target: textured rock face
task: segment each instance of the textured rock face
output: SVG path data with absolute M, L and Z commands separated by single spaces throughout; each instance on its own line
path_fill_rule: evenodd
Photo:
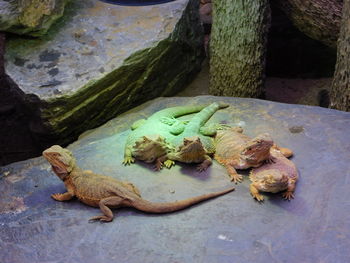
M 43 36 L 54 22 L 63 15 L 64 7 L 69 0 L 0 0 L 0 31 L 5 31 L 23 35 L 24 34 L 32 36 Z
M 99 209 L 89 207 L 74 200 L 62 203 L 52 200 L 49 194 L 65 192 L 64 184 L 53 174 L 48 163 L 42 157 L 0 168 L 0 247 L 2 263 L 51 262 L 82 262 L 86 263 L 105 262 L 141 262 L 195 262 L 212 263 L 253 262 L 257 263 L 276 262 L 350 262 L 349 248 L 350 244 L 350 219 L 349 208 L 350 190 L 349 137 L 350 113 L 316 107 L 284 104 L 251 99 L 202 96 L 193 98 L 161 98 L 144 104 L 117 117 L 101 127 L 83 135 L 78 141 L 69 146 L 81 167 L 114 177 L 120 180 L 132 182 L 139 188 L 143 197 L 152 201 L 172 201 L 225 188 L 232 185 L 225 169 L 216 162 L 203 173 L 196 172 L 195 165 L 177 165 L 171 169 L 154 172 L 151 165 L 139 163 L 126 167 L 122 165 L 124 143 L 130 131 L 129 127 L 136 120 L 146 117 L 159 110 L 170 106 L 208 103 L 221 101 L 229 103 L 230 107 L 216 112 L 210 121 L 225 121 L 228 125 L 240 124 L 249 136 L 268 131 L 278 144 L 293 149 L 294 153 L 292 160 L 299 170 L 300 178 L 297 184 L 294 201 L 285 201 L 277 194 L 266 194 L 264 204 L 258 204 L 249 194 L 249 181 L 246 175 L 242 184 L 237 185 L 234 192 L 173 214 L 163 215 L 149 215 L 130 209 L 114 210 L 115 220 L 110 224 L 89 223 L 87 219 L 100 213 Z
M 7 43 L 6 62 L 6 71 L 24 93 L 23 99 L 35 116 L 29 125 L 35 139 L 40 140 L 44 137 L 48 141 L 43 147 L 51 143 L 64 144 L 70 142 L 85 130 L 98 126 L 107 120 L 147 100 L 160 96 L 172 95 L 183 87 L 199 69 L 203 57 L 202 40 L 202 30 L 199 20 L 197 0 L 181 0 L 161 5 L 142 7 L 131 7 L 112 5 L 96 0 L 78 0 L 66 6 L 66 14 L 59 24 L 53 28 L 44 39 L 32 39 L 12 38 Z

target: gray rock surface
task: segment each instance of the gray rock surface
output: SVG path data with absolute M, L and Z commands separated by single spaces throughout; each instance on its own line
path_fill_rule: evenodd
M 223 101 L 230 103 L 231 107 L 217 112 L 210 121 L 222 121 L 243 126 L 247 134 L 253 136 L 262 132 L 269 132 L 279 145 L 292 148 L 295 154 L 292 160 L 297 165 L 300 175 L 294 201 L 283 201 L 279 195 L 266 194 L 264 203 L 260 204 L 253 200 L 249 193 L 248 177 L 231 193 L 180 212 L 164 215 L 151 215 L 128 209 L 122 209 L 115 212 L 115 220 L 111 223 L 88 223 L 88 218 L 99 213 L 98 209 L 92 208 L 75 201 L 60 203 L 51 199 L 50 194 L 64 191 L 64 185 L 52 172 L 47 162 L 42 157 L 2 167 L 0 181 L 0 241 L 1 263 L 30 262 L 179 262 L 256 262 L 349 262 L 350 228 L 349 200 L 350 196 L 350 137 L 348 130 L 350 123 L 350 113 L 316 107 L 284 104 L 253 99 L 212 97 L 205 96 L 192 98 L 160 98 L 142 105 L 110 121 L 101 127 L 83 134 L 79 140 L 69 146 L 74 153 L 81 167 L 132 182 L 139 187 L 144 198 L 153 201 L 172 201 L 225 188 L 231 184 L 224 168 L 215 162 L 206 172 L 196 173 L 194 165 L 177 165 L 170 170 L 152 171 L 151 166 L 140 163 L 127 167 L 122 166 L 124 143 L 132 122 L 140 118 L 146 117 L 158 110 L 169 106 Z
M 62 144 L 70 142 L 82 132 L 100 125 L 118 114 L 155 97 L 172 95 L 182 89 L 200 69 L 204 53 L 202 45 L 203 34 L 199 19 L 197 0 L 180 0 L 160 5 L 132 7 L 113 5 L 96 0 L 76 0 L 66 6 L 65 15 L 48 33 L 48 35 L 40 39 L 24 39 L 20 37 L 13 37 L 8 40 L 5 57 L 7 73 L 23 92 L 23 99 L 35 116 L 29 125 L 34 138 L 44 138 Z
M 38 36 L 44 35 L 53 23 L 63 15 L 65 5 L 70 0 L 0 0 L 0 31 L 10 32 L 23 35 Z

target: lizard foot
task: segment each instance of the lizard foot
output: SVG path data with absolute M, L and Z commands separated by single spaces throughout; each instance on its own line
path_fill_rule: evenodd
M 123 161 L 124 166 L 125 165 L 129 165 L 135 162 L 135 159 L 132 157 L 125 157 Z
M 290 201 L 292 199 L 294 199 L 294 195 L 293 192 L 286 191 L 286 192 L 282 194 L 282 197 L 287 200 Z
M 258 193 L 251 193 L 251 194 L 253 197 L 254 198 L 258 201 L 260 202 L 264 201 L 264 199 L 263 195 L 262 195 Z
M 198 165 L 196 169 L 198 172 L 202 172 L 206 170 L 208 167 L 209 166 L 201 164 L 199 165 Z
M 100 215 L 102 216 L 95 216 L 89 219 L 89 222 L 93 222 L 93 221 L 97 220 L 105 222 L 110 222 L 114 219 L 109 217 L 108 217 L 104 215 Z
M 232 180 L 235 184 L 240 183 L 243 181 L 243 176 L 236 173 L 234 174 L 230 174 L 231 180 L 231 182 Z
M 176 164 L 175 163 L 173 160 L 168 160 L 164 162 L 165 167 L 169 169 Z
M 63 194 L 55 193 L 57 194 L 52 194 L 51 196 L 54 200 L 58 201 L 62 201 L 62 197 L 61 199 L 62 195 Z
M 157 161 L 155 166 L 154 167 L 154 171 L 160 171 L 162 169 L 163 165 L 164 164 L 160 161 Z
M 59 201 L 67 201 L 72 199 L 73 197 L 74 196 L 69 193 L 67 191 L 66 193 L 60 194 L 61 193 L 52 194 L 51 196 L 54 200 Z

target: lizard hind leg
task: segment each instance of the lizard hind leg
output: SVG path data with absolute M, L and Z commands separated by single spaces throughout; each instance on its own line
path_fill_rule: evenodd
M 103 215 L 97 216 L 95 216 L 89 219 L 89 221 L 98 220 L 106 222 L 111 222 L 113 219 L 113 213 L 109 207 L 117 208 L 117 207 L 121 206 L 123 199 L 117 196 L 113 196 L 111 197 L 105 198 L 101 200 L 100 199 L 99 206 L 100 210 L 102 211 Z

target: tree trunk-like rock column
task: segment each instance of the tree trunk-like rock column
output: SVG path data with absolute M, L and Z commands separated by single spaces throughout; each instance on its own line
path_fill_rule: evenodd
M 267 0 L 257 1 L 250 0 L 233 2 L 228 0 L 222 0 L 220 1 L 214 1 L 213 14 L 213 21 L 210 48 L 210 83 L 209 92 L 213 95 L 247 97 L 260 97 L 263 93 L 267 33 L 270 22 L 270 8 Z
M 350 0 L 344 0 L 343 17 L 341 23 L 341 29 L 339 38 L 338 43 L 337 56 L 337 60 L 335 72 L 332 84 L 331 95 L 331 107 L 335 109 L 346 111 L 350 111 Z

